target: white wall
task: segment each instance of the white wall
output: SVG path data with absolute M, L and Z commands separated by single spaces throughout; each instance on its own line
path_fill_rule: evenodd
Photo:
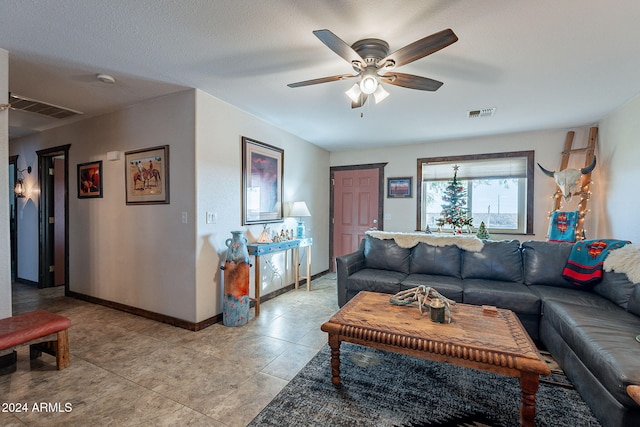
M 331 166 L 336 166 L 388 162 L 385 168 L 385 193 L 386 194 L 386 177 L 414 176 L 414 197 L 409 199 L 384 199 L 384 230 L 389 231 L 414 231 L 416 227 L 416 216 L 417 210 L 415 193 L 418 158 L 535 150 L 535 160 L 549 170 L 558 169 L 567 131 L 572 130 L 576 131 L 573 147 L 587 146 L 588 126 L 575 129 L 550 130 L 476 138 L 440 141 L 421 144 L 339 152 L 332 152 L 330 158 Z M 553 201 L 551 197 L 555 190 L 555 185 L 552 179 L 544 175 L 536 165 L 534 188 L 534 235 L 492 235 L 493 239 L 546 240 L 548 230 L 548 214 L 553 208 Z M 570 167 L 584 167 L 584 156 L 574 155 Z M 577 210 L 577 200 L 575 199 L 564 207 L 568 210 Z M 593 219 L 588 215 L 585 222 L 585 229 L 590 230 Z M 597 202 L 600 196 L 594 192 L 591 202 Z M 586 238 L 594 238 L 588 234 Z
M 197 267 L 197 317 L 199 321 L 210 317 L 222 311 L 221 302 L 223 287 L 222 275 L 219 267 L 224 264 L 226 252 L 225 240 L 231 237 L 230 230 L 244 230 L 249 242 L 255 241 L 262 230 L 262 225 L 242 226 L 241 211 L 241 140 L 243 136 L 284 149 L 284 175 L 283 198 L 285 203 L 302 200 L 306 201 L 312 216 L 305 219 L 308 236 L 313 238 L 312 257 L 312 275 L 328 270 L 329 152 L 285 132 L 203 92 L 196 90 L 196 167 L 197 235 L 196 239 Z M 294 279 L 286 260 L 282 252 L 271 256 L 272 266 L 263 261 L 261 270 L 263 277 L 261 291 L 262 295 L 292 283 Z M 295 228 L 295 220 L 287 217 L 284 223 L 268 224 L 274 230 Z M 206 224 L 206 212 L 217 213 L 217 224 Z M 273 274 L 273 268 L 281 272 L 282 280 Z M 252 297 L 254 282 L 252 273 L 250 287 Z
M 598 215 L 597 231 L 604 237 L 629 240 L 635 243 L 640 243 L 640 229 L 638 217 L 640 210 L 640 199 L 638 195 L 638 184 L 640 180 L 640 169 L 639 165 L 640 157 L 640 97 L 639 95 L 603 119 L 599 124 L 600 144 L 600 151 L 599 166 L 601 170 L 601 180 L 594 185 L 599 192 L 607 194 L 606 203 L 601 206 Z
M 144 102 L 123 110 L 64 126 L 12 141 L 12 154 L 20 154 L 18 167 L 24 167 L 21 161 L 27 162 L 37 170 L 35 150 L 67 144 L 71 144 L 69 155 L 69 287 L 72 291 L 190 321 L 195 321 L 195 227 L 192 221 L 195 215 L 194 174 L 194 120 L 195 98 L 193 90 Z M 125 205 L 125 176 L 124 151 L 151 147 L 170 144 L 170 205 Z M 38 196 L 36 173 L 32 173 L 29 178 L 30 197 L 18 205 L 20 226 L 19 234 L 20 262 L 19 277 L 37 281 L 37 229 Z M 103 160 L 103 198 L 77 199 L 77 163 Z M 122 151 L 121 161 L 107 161 L 105 154 L 110 151 Z M 187 212 L 188 224 L 181 224 L 181 212 Z M 26 265 L 30 259 L 33 265 Z
M 37 166 L 36 150 L 71 143 L 69 154 L 69 250 L 70 254 L 69 287 L 72 291 L 193 322 L 199 322 L 221 313 L 222 280 L 219 268 L 226 251 L 225 241 L 233 230 L 244 229 L 250 241 L 255 241 L 263 226 L 241 227 L 241 135 L 284 148 L 284 202 L 305 200 L 313 216 L 306 219 L 307 234 L 314 238 L 312 253 L 312 274 L 328 270 L 328 243 L 329 153 L 200 91 L 191 90 L 144 102 L 123 110 L 68 125 L 12 141 L 12 154 L 20 154 L 18 167 Z M 170 144 L 170 205 L 125 205 L 124 178 L 124 151 Z M 37 281 L 38 209 L 37 172 L 28 178 L 29 197 L 19 206 L 21 261 L 20 278 Z M 77 163 L 103 160 L 103 199 L 77 199 Z M 264 262 L 262 295 L 293 283 L 290 261 L 280 254 L 271 256 L 273 267 Z M 120 161 L 106 161 L 108 151 L 121 151 Z M 206 212 L 217 212 L 217 224 L 206 224 Z M 284 223 L 287 229 L 295 228 L 295 221 L 288 217 Z M 282 279 L 273 276 L 272 267 L 282 272 Z M 187 224 L 181 223 L 182 211 L 187 213 Z M 277 223 L 270 226 L 278 229 L 284 225 Z
M 9 209 L 8 142 L 8 109 L 0 113 L 0 159 L 4 159 L 0 164 L 0 319 L 8 317 L 12 314 L 10 261 L 11 257 L 10 246 L 10 233 L 9 226 L 10 222 Z M 8 52 L 0 48 L 0 104 L 6 104 L 8 100 Z

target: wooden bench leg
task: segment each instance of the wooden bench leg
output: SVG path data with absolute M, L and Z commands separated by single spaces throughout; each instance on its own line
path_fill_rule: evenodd
M 29 346 L 30 352 L 30 359 L 34 359 L 38 358 L 42 355 L 42 351 L 38 344 L 32 344 Z
M 52 355 L 56 357 L 57 369 L 61 370 L 68 367 L 70 363 L 70 359 L 68 337 L 68 331 L 67 329 L 57 332 L 57 340 L 53 341 L 49 341 L 33 344 L 30 345 L 30 358 L 33 359 L 40 357 L 43 352 Z
M 68 336 L 68 329 L 57 332 L 57 338 L 56 359 L 58 371 L 68 367 L 70 363 L 69 345 Z

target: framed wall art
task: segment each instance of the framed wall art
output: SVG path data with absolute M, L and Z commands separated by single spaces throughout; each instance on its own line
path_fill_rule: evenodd
M 412 198 L 412 177 L 391 177 L 387 179 L 387 198 Z
M 283 210 L 282 203 L 284 150 L 267 144 L 244 137 L 242 137 L 242 225 L 276 222 L 283 221 Z
M 94 162 L 83 163 L 77 165 L 78 189 L 78 198 L 103 198 L 102 181 L 102 161 L 96 161 Z
M 169 204 L 169 145 L 125 152 L 125 169 L 126 205 L 145 204 Z

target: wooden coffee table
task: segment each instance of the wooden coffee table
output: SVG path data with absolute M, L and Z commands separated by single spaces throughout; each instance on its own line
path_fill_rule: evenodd
M 427 312 L 422 316 L 415 303 L 408 306 L 396 306 L 389 302 L 390 295 L 363 291 L 351 300 L 320 328 L 327 333 L 331 352 L 332 383 L 340 386 L 340 343 L 344 341 L 374 348 L 496 373 L 519 378 L 522 396 L 522 404 L 520 410 L 522 426 L 533 426 L 535 415 L 535 395 L 539 386 L 539 375 L 550 375 L 550 370 L 515 314 L 509 310 L 499 309 L 492 314 L 487 314 L 481 306 L 458 304 L 452 308 L 453 322 L 442 324 L 431 322 Z

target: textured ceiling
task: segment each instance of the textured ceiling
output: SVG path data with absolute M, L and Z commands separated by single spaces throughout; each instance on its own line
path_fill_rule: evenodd
M 58 0 L 54 1 L 4 0 L 0 1 L 0 47 L 10 52 L 10 90 L 14 93 L 85 112 L 86 117 L 187 88 L 197 88 L 328 150 L 412 143 L 539 129 L 563 128 L 592 124 L 640 92 L 640 3 L 636 0 L 604 1 L 558 0 L 410 1 L 229 0 L 121 1 Z M 321 43 L 311 31 L 328 28 L 349 44 L 364 38 L 386 39 L 392 51 L 435 32 L 451 27 L 459 38 L 459 42 L 397 70 L 445 82 L 437 92 L 425 92 L 387 85 L 390 96 L 380 104 L 367 103 L 363 108 L 352 110 L 344 92 L 354 81 L 341 81 L 292 89 L 285 85 L 292 82 L 352 72 L 351 66 Z M 9 135 L 14 137 L 69 121 L 42 120 L 34 114 L 11 111 Z M 497 107 L 494 117 L 467 119 L 467 110 Z M 103 71 L 118 79 L 115 85 L 104 85 L 94 78 Z

